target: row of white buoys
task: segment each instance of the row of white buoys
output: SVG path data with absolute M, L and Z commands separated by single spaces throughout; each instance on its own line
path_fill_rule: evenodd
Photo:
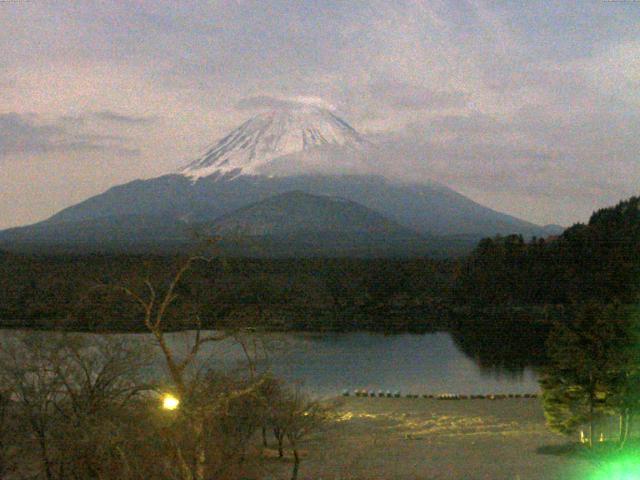
M 368 397 L 391 398 L 400 398 L 402 394 L 398 391 L 392 392 L 388 390 L 387 391 L 377 390 L 379 391 L 371 390 L 355 390 L 354 395 L 358 397 Z M 350 390 L 343 390 L 343 396 L 350 396 Z
M 409 393 L 403 395 L 398 391 L 390 392 L 392 391 L 357 389 L 352 393 L 357 397 L 386 398 L 402 398 L 400 397 L 415 399 L 419 398 L 443 400 L 452 400 L 485 399 L 492 400 L 509 399 L 532 398 L 537 398 L 537 393 L 513 394 L 485 394 L 467 395 L 447 393 L 435 394 L 425 394 L 421 395 Z M 341 392 L 343 396 L 349 396 L 352 394 L 347 388 Z

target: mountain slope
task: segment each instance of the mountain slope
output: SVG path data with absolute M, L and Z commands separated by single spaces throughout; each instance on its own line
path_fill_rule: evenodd
M 250 246 L 253 255 L 264 256 L 355 256 L 394 256 L 425 255 L 431 248 L 425 238 L 376 212 L 352 201 L 341 198 L 308 194 L 298 190 L 277 195 L 239 209 L 221 217 L 207 226 L 207 230 L 226 238 L 233 238 L 228 244 L 230 248 L 245 254 L 249 251 L 246 246 Z M 245 248 L 238 248 L 234 243 L 240 244 Z
M 268 198 L 225 215 L 213 222 L 213 230 L 219 234 L 235 234 L 259 236 L 264 235 L 290 235 L 302 232 L 348 232 L 386 236 L 397 236 L 418 237 L 416 233 L 386 218 L 382 215 L 355 202 L 337 197 L 313 195 L 300 191 L 291 191 Z
M 377 176 L 351 175 L 304 175 L 289 177 L 241 176 L 228 180 L 216 175 L 200 179 L 194 183 L 184 176 L 171 175 L 145 181 L 139 180 L 117 187 L 58 213 L 43 223 L 74 222 L 105 216 L 132 215 L 161 215 L 186 221 L 209 221 L 246 205 L 284 192 L 297 190 L 316 195 L 328 195 L 349 199 L 377 211 L 407 227 L 426 234 L 438 235 L 467 234 L 490 236 L 497 234 L 521 233 L 525 235 L 544 235 L 544 228 L 482 206 L 446 187 L 432 184 L 425 185 L 400 183 Z
M 0 244 L 6 245 L 7 249 L 32 251 L 45 250 L 55 247 L 55 251 L 73 252 L 77 250 L 92 250 L 128 251 L 140 245 L 155 245 L 161 248 L 168 245 L 184 244 L 189 241 L 192 226 L 176 218 L 163 215 L 116 215 L 114 216 L 104 216 L 71 222 L 45 222 L 31 226 L 15 228 L 0 232 Z
M 9 244 L 19 244 L 22 250 L 32 251 L 39 246 L 48 246 L 58 252 L 74 252 L 87 250 L 141 252 L 147 251 L 170 252 L 193 245 L 196 240 L 194 233 L 221 236 L 223 252 L 234 255 L 294 257 L 323 256 L 356 256 L 360 257 L 385 256 L 403 257 L 429 254 L 434 250 L 433 245 L 415 232 L 410 230 L 374 211 L 354 202 L 340 198 L 307 194 L 298 190 L 277 195 L 241 208 L 212 221 L 186 222 L 165 216 L 135 215 L 110 216 L 73 222 L 46 223 L 35 229 L 28 227 L 4 232 L 2 238 Z
M 160 244 L 185 238 L 185 232 L 193 225 L 211 225 L 220 217 L 252 204 L 287 192 L 298 191 L 309 195 L 338 197 L 352 201 L 424 236 L 456 235 L 471 238 L 518 233 L 528 236 L 546 236 L 554 231 L 487 208 L 444 186 L 431 182 L 407 183 L 365 173 L 369 154 L 375 147 L 345 122 L 326 110 L 305 107 L 282 110 L 259 115 L 246 122 L 217 143 L 202 156 L 176 173 L 146 180 L 138 180 L 114 187 L 105 192 L 65 209 L 41 223 L 0 232 L 0 245 L 27 243 L 46 245 L 52 243 L 69 245 L 108 241 L 115 245 L 121 241 L 125 244 L 153 241 Z

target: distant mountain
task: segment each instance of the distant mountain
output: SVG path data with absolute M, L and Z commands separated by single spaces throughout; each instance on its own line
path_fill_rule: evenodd
M 48 245 L 55 247 L 55 251 L 73 252 L 79 250 L 90 250 L 92 245 L 101 250 L 120 250 L 132 252 L 149 251 L 171 251 L 194 244 L 195 234 L 219 235 L 224 238 L 223 249 L 230 254 L 258 256 L 389 256 L 402 257 L 428 254 L 443 243 L 429 241 L 415 232 L 358 203 L 341 198 L 307 194 L 299 190 L 273 196 L 226 214 L 213 221 L 187 222 L 176 220 L 168 223 L 166 217 L 154 217 L 146 215 L 115 216 L 71 222 L 48 223 L 32 231 L 29 227 L 4 232 L 5 242 L 21 245 L 23 250 L 34 250 L 37 246 Z
M 293 191 L 274 196 L 242 208 L 221 217 L 211 224 L 210 231 L 225 238 L 231 238 L 243 248 L 236 247 L 235 250 L 247 254 L 285 256 L 342 256 L 346 255 L 367 256 L 390 256 L 427 255 L 432 248 L 429 242 L 415 232 L 358 203 L 343 198 L 308 194 L 300 191 Z M 231 249 L 234 242 L 229 242 Z
M 547 224 L 549 225 L 544 225 L 542 228 L 542 232 L 548 236 L 553 236 L 562 234 L 566 229 L 567 228 L 560 225 L 554 224 Z
M 377 148 L 351 126 L 327 110 L 305 107 L 285 109 L 258 115 L 245 123 L 208 149 L 204 155 L 175 173 L 147 180 L 138 180 L 114 187 L 103 193 L 63 210 L 43 222 L 0 232 L 0 245 L 13 248 L 17 245 L 81 245 L 91 249 L 91 244 L 129 247 L 133 245 L 168 244 L 184 242 L 193 226 L 211 225 L 239 209 L 288 192 L 302 192 L 311 196 L 337 197 L 354 202 L 409 230 L 426 237 L 454 236 L 465 239 L 519 233 L 528 236 L 547 236 L 560 231 L 539 226 L 487 208 L 445 186 L 430 182 L 403 182 L 365 173 L 371 154 Z M 264 203 L 253 213 L 254 217 L 275 213 Z M 280 219 L 286 223 L 282 230 L 293 231 L 292 217 L 309 220 L 295 216 Z M 291 203 L 310 201 L 299 194 Z M 260 223 L 253 221 L 254 229 Z
M 291 191 L 268 198 L 237 210 L 221 217 L 212 223 L 213 231 L 218 234 L 236 234 L 254 236 L 274 235 L 278 236 L 291 235 L 299 233 L 352 232 L 367 235 L 378 234 L 384 236 L 400 235 L 410 237 L 419 237 L 416 233 L 394 221 L 389 220 L 379 213 L 352 201 L 338 197 L 333 197 L 309 194 L 301 191 Z
M 7 249 L 27 251 L 50 250 L 54 247 L 55 252 L 66 252 L 102 250 L 117 251 L 141 251 L 140 246 L 157 246 L 162 250 L 169 246 L 184 245 L 190 243 L 190 225 L 178 219 L 166 216 L 140 215 L 122 215 L 106 216 L 69 222 L 44 222 L 31 226 L 15 228 L 0 232 L 0 241 Z

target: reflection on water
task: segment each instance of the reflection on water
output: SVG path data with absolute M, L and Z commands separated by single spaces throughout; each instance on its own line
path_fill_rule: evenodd
M 245 347 L 258 362 L 258 368 L 262 370 L 269 368 L 276 374 L 289 380 L 302 382 L 305 388 L 318 395 L 334 395 L 345 389 L 399 390 L 403 393 L 449 393 L 472 394 L 501 393 L 526 393 L 539 391 L 535 374 L 530 368 L 522 368 L 517 372 L 492 368 L 490 373 L 460 351 L 448 333 L 383 335 L 371 333 L 331 333 L 327 334 L 271 333 L 245 338 Z M 237 340 L 230 338 L 223 341 L 205 344 L 200 355 L 203 365 L 223 369 L 246 368 L 246 355 Z M 168 334 L 168 340 L 175 350 L 188 350 L 192 332 Z M 150 342 L 151 336 L 142 334 L 126 334 L 128 338 Z M 163 368 L 158 354 L 157 369 Z M 11 334 L 5 330 L 0 335 Z
M 525 322 L 517 321 L 507 318 L 494 317 L 462 321 L 450 331 L 455 344 L 464 354 L 473 359 L 482 370 L 496 375 L 509 374 L 520 374 L 529 366 L 543 366 L 546 362 L 546 347 L 545 343 L 550 329 L 550 324 L 537 321 Z
M 511 393 L 525 393 L 538 391 L 536 376 L 531 369 L 525 368 L 516 373 L 495 369 L 489 374 L 457 348 L 448 333 L 439 333 L 419 335 L 405 334 L 388 336 L 368 333 L 310 335 L 288 334 L 289 349 L 271 360 L 273 370 L 286 378 L 303 380 L 310 389 L 321 394 L 337 393 L 344 389 L 400 390 L 405 393 L 458 393 L 462 394 Z

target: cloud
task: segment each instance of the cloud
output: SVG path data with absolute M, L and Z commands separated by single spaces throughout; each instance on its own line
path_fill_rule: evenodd
M 571 63 L 571 68 L 582 72 L 605 96 L 618 98 L 637 107 L 640 103 L 640 39 L 615 44 L 600 51 L 592 57 Z
M 467 95 L 462 92 L 453 92 L 437 91 L 426 89 L 418 90 L 404 90 L 389 96 L 390 104 L 395 107 L 416 110 L 428 109 L 429 110 L 452 107 L 463 107 L 467 102 Z
M 260 95 L 241 99 L 236 103 L 235 107 L 239 110 L 273 109 L 292 108 L 310 106 L 331 110 L 335 110 L 335 106 L 319 97 L 309 96 L 301 96 L 283 97 L 264 95 Z
M 461 108 L 466 106 L 469 101 L 469 97 L 465 92 L 458 90 L 449 91 L 445 90 L 436 90 L 424 85 L 406 83 L 404 82 L 391 82 L 387 83 L 378 83 L 372 86 L 371 91 L 372 95 L 379 98 L 393 108 L 401 110 L 438 110 L 452 108 Z
M 103 111 L 94 112 L 91 116 L 98 120 L 120 124 L 131 125 L 143 125 L 148 124 L 156 120 L 154 117 L 137 116 L 133 115 L 127 115 L 108 110 L 101 110 Z
M 138 150 L 125 146 L 125 139 L 120 136 L 89 133 L 73 128 L 84 124 L 82 117 L 67 116 L 61 117 L 52 122 L 44 121 L 34 114 L 20 114 L 12 112 L 0 114 L 0 158 L 14 154 L 25 155 L 42 154 L 54 152 L 102 151 L 115 153 L 121 155 L 138 155 Z
M 426 121 L 413 122 L 407 126 L 407 131 L 412 132 L 420 136 L 426 131 L 430 131 L 433 134 L 450 136 L 454 135 L 466 138 L 479 135 L 482 136 L 499 134 L 503 134 L 513 130 L 513 127 L 508 123 L 489 115 L 477 113 L 474 113 L 469 115 L 443 114 L 435 116 Z
M 63 115 L 58 118 L 58 121 L 64 125 L 74 128 L 82 127 L 87 124 L 87 120 L 86 116 L 80 115 Z
M 640 115 L 618 110 L 590 112 L 574 111 L 569 119 L 548 116 L 545 109 L 529 109 L 509 121 L 488 115 L 438 115 L 427 121 L 416 122 L 405 129 L 386 135 L 378 135 L 378 141 L 382 146 L 378 163 L 387 158 L 397 159 L 388 171 L 404 180 L 432 178 L 499 210 L 509 204 L 509 211 L 545 224 L 548 219 L 568 225 L 576 220 L 576 215 L 588 215 L 588 211 L 637 193 L 637 186 L 640 181 L 640 165 L 637 161 L 637 153 L 640 149 L 639 130 L 632 125 L 640 125 Z M 554 212 L 555 218 L 545 217 L 532 208 L 532 201 L 540 208 Z M 598 121 L 604 121 L 608 129 L 602 129 Z

